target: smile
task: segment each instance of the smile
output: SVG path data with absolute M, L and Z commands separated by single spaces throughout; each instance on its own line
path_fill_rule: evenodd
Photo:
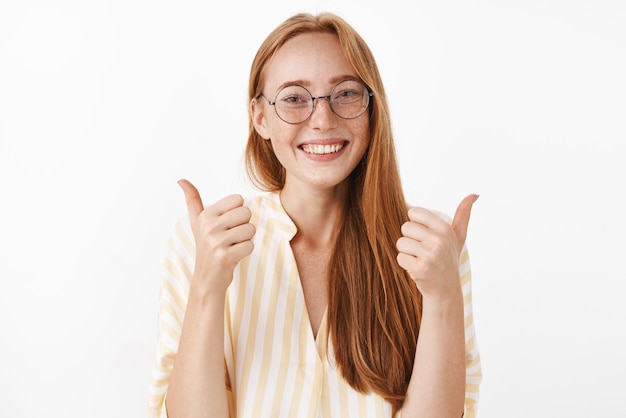
M 303 145 L 302 148 L 306 153 L 313 154 L 323 155 L 324 154 L 330 154 L 335 153 L 341 150 L 344 146 L 344 144 L 324 145 L 318 145 L 312 144 L 314 145 Z

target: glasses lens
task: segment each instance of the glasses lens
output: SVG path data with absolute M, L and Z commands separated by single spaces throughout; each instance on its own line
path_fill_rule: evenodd
M 305 121 L 310 115 L 313 109 L 313 102 L 311 94 L 303 86 L 287 86 L 279 92 L 275 100 L 275 108 L 278 115 L 284 122 L 295 124 Z
M 370 97 L 369 92 L 365 86 L 360 82 L 352 80 L 346 80 L 337 84 L 331 93 L 330 105 L 333 111 L 339 116 L 345 119 L 352 119 L 358 117 L 365 111 L 368 106 Z

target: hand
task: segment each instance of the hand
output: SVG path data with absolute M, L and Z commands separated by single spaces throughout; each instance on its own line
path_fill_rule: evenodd
M 479 195 L 471 194 L 462 200 L 457 209 L 453 221 L 449 224 L 427 209 L 416 207 L 412 208 L 408 211 L 409 221 L 403 224 L 401 231 L 403 236 L 398 239 L 396 245 L 399 252 L 397 259 L 400 266 L 406 270 L 416 283 L 420 291 L 425 298 L 432 297 L 445 297 L 460 290 L 459 265 L 459 257 L 465 243 L 472 205 L 477 199 Z
M 196 244 L 196 260 L 194 274 L 194 279 L 199 278 L 207 285 L 209 290 L 225 291 L 232 280 L 234 268 L 240 260 L 250 254 L 253 249 L 252 239 L 255 233 L 255 226 L 250 223 L 251 215 L 250 209 L 243 205 L 244 201 L 240 195 L 230 195 L 205 208 L 197 189 L 188 181 L 183 179 L 178 182 L 185 195 L 191 226 Z

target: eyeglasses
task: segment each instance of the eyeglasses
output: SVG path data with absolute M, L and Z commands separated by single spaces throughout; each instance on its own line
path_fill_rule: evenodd
M 298 124 L 307 120 L 313 114 L 315 107 L 315 101 L 319 99 L 327 99 L 331 109 L 336 115 L 344 119 L 353 119 L 358 117 L 365 112 L 373 95 L 362 82 L 353 80 L 345 80 L 338 83 L 331 91 L 330 95 L 314 97 L 306 88 L 298 85 L 293 85 L 287 86 L 280 90 L 276 96 L 274 102 L 269 101 L 263 94 L 258 95 L 267 101 L 269 105 L 274 106 L 277 116 L 286 123 L 293 124 Z

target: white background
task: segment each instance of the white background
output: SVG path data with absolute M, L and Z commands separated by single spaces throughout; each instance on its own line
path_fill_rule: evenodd
M 412 203 L 453 213 L 458 201 L 468 193 L 479 192 L 468 235 L 474 278 L 475 319 L 484 372 L 479 417 L 623 417 L 626 388 L 626 316 L 624 304 L 626 214 L 625 171 L 626 109 L 626 2 L 614 0 L 526 1 L 415 1 L 337 1 L 229 2 L 121 0 L 97 1 L 0 1 L 0 415 L 4 417 L 145 417 L 147 388 L 155 341 L 157 298 L 165 244 L 175 221 L 186 211 L 176 180 L 184 176 L 195 182 L 208 203 L 233 192 L 252 193 L 241 167 L 247 128 L 246 78 L 254 52 L 272 28 L 296 11 L 334 11 L 347 19 L 365 38 L 375 54 L 388 91 L 406 195 Z

